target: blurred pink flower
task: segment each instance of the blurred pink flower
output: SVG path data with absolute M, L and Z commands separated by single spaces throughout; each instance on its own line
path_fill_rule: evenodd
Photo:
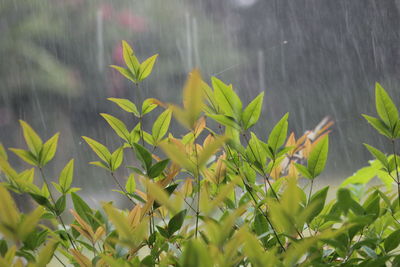
M 134 15 L 129 11 L 122 11 L 118 13 L 118 17 L 116 19 L 118 22 L 120 24 L 135 32 L 142 32 L 146 31 L 147 28 L 145 19 L 142 17 Z

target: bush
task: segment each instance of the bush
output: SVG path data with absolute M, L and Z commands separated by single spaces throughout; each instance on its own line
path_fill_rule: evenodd
M 336 198 L 326 203 L 329 186 L 313 192 L 314 184 L 326 165 L 329 145 L 328 135 L 331 122 L 326 123 L 298 138 L 293 133 L 288 136 L 288 114 L 284 115 L 265 140 L 249 130 L 261 117 L 264 93 L 260 94 L 245 107 L 231 86 L 212 76 L 210 86 L 203 81 L 198 70 L 192 70 L 183 89 L 183 106 L 168 104 L 155 99 L 148 99 L 136 104 L 127 99 L 113 98 L 108 99 L 136 118 L 139 123 L 128 128 L 124 122 L 109 114 L 101 114 L 121 140 L 121 146 L 112 150 L 90 137 L 82 137 L 93 151 L 98 160 L 89 163 L 105 170 L 115 182 L 119 193 L 130 202 L 130 209 L 120 210 L 110 202 L 104 202 L 100 210 L 92 209 L 78 193 L 79 188 L 73 188 L 74 160 L 69 161 L 59 175 L 58 182 L 50 182 L 43 171 L 56 154 L 59 132 L 44 142 L 26 122 L 20 121 L 24 138 L 28 149 L 9 149 L 32 167 L 19 172 L 10 165 L 5 148 L 0 145 L 0 167 L 3 182 L 0 188 L 0 266 L 45 266 L 50 263 L 66 266 L 69 262 L 75 266 L 338 266 L 375 266 L 398 265 L 400 261 L 398 246 L 400 242 L 400 197 L 399 157 L 396 152 L 395 141 L 400 138 L 400 122 L 397 109 L 390 97 L 380 85 L 376 84 L 376 108 L 379 118 L 363 115 L 376 130 L 391 141 L 393 151 L 388 155 L 369 145 L 364 145 L 376 159 L 370 165 L 346 180 L 336 193 Z M 124 59 L 127 67 L 112 66 L 136 85 L 136 90 L 140 90 L 139 84 L 151 74 L 157 55 L 139 63 L 131 47 L 124 41 Z M 17 209 L 9 191 L 19 194 L 28 194 L 37 204 L 37 208 L 25 215 Z M 142 128 L 142 121 L 157 108 L 163 109 L 148 132 Z M 180 139 L 168 131 L 173 116 L 187 131 Z M 67 224 L 62 216 L 70 198 L 73 204 L 71 211 L 74 221 Z M 362 187 L 375 175 L 382 179 L 386 187 Z M 128 168 L 130 173 L 124 185 L 119 182 L 122 168 Z M 308 180 L 306 188 L 300 188 L 299 179 Z M 40 176 L 42 187 L 35 180 L 36 176 Z M 130 160 L 128 153 L 133 153 L 136 160 Z M 133 165 L 123 166 L 129 160 Z M 398 190 L 392 190 L 393 181 Z

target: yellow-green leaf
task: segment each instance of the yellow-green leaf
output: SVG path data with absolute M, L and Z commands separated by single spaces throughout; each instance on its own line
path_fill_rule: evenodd
M 136 188 L 136 182 L 134 177 L 134 173 L 131 173 L 129 176 L 129 177 L 126 183 L 125 188 L 128 193 L 133 194 L 135 192 Z
M 104 113 L 99 114 L 106 120 L 116 133 L 116 134 L 124 140 L 128 142 L 129 142 L 129 132 L 127 129 L 125 124 L 120 120 L 111 115 Z
M 8 159 L 8 156 L 4 147 L 1 142 L 0 144 L 0 157 L 6 160 Z
M 30 151 L 36 156 L 38 156 L 42 148 L 42 144 L 43 144 L 41 139 L 38 135 L 31 127 L 31 126 L 24 121 L 22 120 L 19 121 L 23 131 L 23 135 L 26 143 Z
M 390 97 L 382 86 L 378 83 L 376 83 L 375 91 L 376 103 L 376 108 L 377 112 L 380 117 L 385 123 L 385 124 L 389 126 L 390 130 L 393 130 L 399 118 L 398 111 L 396 107 Z
M 138 81 L 141 81 L 148 77 L 151 73 L 154 65 L 158 56 L 158 54 L 157 54 L 150 57 L 141 63 L 139 69 Z
M 111 162 L 110 160 L 111 170 L 113 171 L 117 170 L 120 166 L 123 160 L 123 147 L 120 147 L 113 152 L 111 156 Z
M 130 113 L 132 113 L 136 116 L 139 117 L 139 112 L 135 104 L 131 101 L 127 99 L 121 98 L 107 98 L 108 100 L 113 102 L 119 106 L 121 108 L 126 111 Z
M 325 167 L 328 155 L 329 143 L 328 135 L 327 135 L 315 145 L 310 154 L 308 160 L 307 168 L 313 179 L 317 176 L 322 172 Z
M 119 74 L 121 74 L 128 79 L 135 83 L 137 83 L 135 76 L 133 75 L 129 69 L 126 69 L 122 67 L 114 65 L 111 65 L 109 66 L 115 69 L 121 73 Z
M 59 178 L 59 184 L 61 187 L 63 192 L 67 192 L 68 190 L 71 186 L 73 178 L 74 164 L 74 159 L 71 159 L 66 165 L 62 171 L 61 172 Z
M 41 166 L 45 166 L 48 162 L 52 160 L 55 154 L 57 149 L 57 145 L 59 136 L 59 133 L 56 133 L 56 134 L 43 144 L 42 151 L 41 149 L 40 156 L 40 160 L 39 158 L 40 164 Z
M 203 109 L 204 101 L 203 103 L 204 96 L 204 92 L 202 86 L 202 80 L 201 75 L 199 70 L 195 69 L 189 75 L 183 90 L 183 104 L 188 120 L 190 127 L 194 127 L 194 125 Z
M 239 120 L 241 116 L 240 115 L 242 111 L 242 103 L 240 99 L 237 94 L 233 90 L 232 85 L 227 85 L 217 78 L 212 76 L 212 83 L 214 90 L 215 98 L 220 108 L 226 115 L 234 118 Z
M 262 108 L 264 93 L 265 92 L 262 92 L 252 101 L 249 104 L 245 109 L 242 115 L 242 121 L 244 130 L 247 130 L 257 122 L 260 116 Z
M 27 163 L 32 165 L 35 166 L 39 166 L 39 163 L 35 155 L 30 151 L 24 150 L 22 149 L 10 148 L 10 150 Z
M 107 148 L 103 145 L 95 140 L 85 136 L 81 137 L 86 141 L 91 148 L 97 155 L 98 157 L 108 164 L 109 164 L 111 158 L 111 154 Z
M 152 136 L 155 144 L 156 144 L 164 137 L 168 130 L 170 124 L 171 118 L 172 113 L 170 109 L 168 109 L 161 113 L 154 123 L 152 129 Z
M 139 71 L 140 66 L 139 62 L 135 55 L 134 51 L 130 45 L 125 41 L 123 39 L 122 43 L 123 49 L 123 56 L 125 63 L 132 74 L 134 74 L 137 79 Z
M 3 186 L 0 186 L 0 224 L 2 224 L 12 228 L 16 227 L 18 225 L 20 218 L 20 213 L 19 213 L 15 203 L 10 194 Z

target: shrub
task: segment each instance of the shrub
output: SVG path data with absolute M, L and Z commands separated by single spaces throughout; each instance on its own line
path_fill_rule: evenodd
M 121 140 L 121 145 L 112 150 L 92 138 L 83 137 L 98 160 L 89 163 L 105 170 L 115 182 L 118 192 L 131 203 L 128 209 L 121 210 L 110 202 L 103 202 L 100 211 L 90 207 L 78 193 L 79 188 L 73 187 L 74 160 L 70 160 L 61 171 L 57 182 L 51 182 L 43 171 L 56 154 L 59 132 L 44 142 L 26 122 L 20 121 L 27 149 L 9 149 L 33 168 L 17 171 L 10 164 L 4 147 L 0 145 L 0 168 L 3 181 L 0 187 L 0 266 L 45 266 L 50 262 L 65 266 L 70 263 L 76 266 L 311 266 L 375 266 L 398 265 L 400 261 L 398 250 L 400 239 L 399 205 L 400 199 L 399 157 L 396 152 L 395 142 L 400 136 L 400 122 L 397 109 L 390 97 L 380 85 L 376 84 L 376 108 L 379 118 L 363 115 L 376 130 L 391 141 L 393 151 L 388 155 L 369 145 L 365 145 L 375 159 L 368 168 L 368 175 L 357 173 L 346 180 L 336 192 L 336 198 L 327 202 L 328 186 L 314 192 L 313 185 L 326 166 L 329 145 L 328 134 L 332 122 L 328 122 L 298 138 L 292 133 L 288 136 L 288 114 L 284 115 L 274 127 L 267 138 L 259 137 L 250 130 L 261 117 L 264 93 L 259 94 L 245 107 L 233 88 L 215 77 L 211 77 L 211 87 L 203 81 L 198 70 L 192 70 L 183 89 L 183 106 L 178 106 L 155 99 L 146 99 L 141 103 L 119 98 L 108 99 L 136 118 L 136 125 L 127 124 L 110 114 L 101 114 Z M 157 55 L 139 63 L 131 47 L 123 42 L 125 67 L 112 66 L 136 85 L 135 90 L 140 90 L 139 84 L 151 74 Z M 37 204 L 37 208 L 25 215 L 17 209 L 9 191 L 28 194 Z M 365 192 L 360 194 L 360 184 L 365 184 L 375 175 L 379 176 L 388 187 L 365 187 Z M 146 116 L 157 108 L 163 110 L 153 122 L 151 131 L 145 131 L 142 126 Z M 175 136 L 168 130 L 173 116 L 187 131 L 182 137 Z M 66 223 L 63 217 L 69 198 L 73 204 L 71 211 L 74 221 Z M 124 185 L 120 183 L 121 168 L 128 168 L 130 173 Z M 124 167 L 128 153 L 133 153 L 136 159 Z M 304 178 L 308 185 L 303 189 L 299 184 L 299 180 Z M 392 191 L 393 181 L 399 191 Z M 39 175 L 41 182 L 34 181 Z

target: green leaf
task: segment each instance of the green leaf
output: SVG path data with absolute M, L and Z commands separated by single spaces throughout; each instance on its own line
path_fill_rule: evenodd
M 104 113 L 99 114 L 105 119 L 114 130 L 119 137 L 128 142 L 129 142 L 129 134 L 130 134 L 126 127 L 126 125 L 120 120 L 116 118 L 111 115 Z
M 307 168 L 312 177 L 313 178 L 317 177 L 324 169 L 325 167 L 328 155 L 329 142 L 328 135 L 327 135 L 317 143 L 312 150 L 310 154 L 308 159 Z
M 122 163 L 123 159 L 123 147 L 121 147 L 117 149 L 112 153 L 110 162 L 111 170 L 114 171 L 118 169 Z
M 1 142 L 0 144 L 0 158 L 2 158 L 6 160 L 8 159 L 8 156 L 6 151 L 3 145 L 2 144 Z M 1 243 L 1 239 L 0 241 Z
M 217 102 L 215 98 L 214 93 L 210 87 L 206 82 L 202 81 L 202 88 L 204 93 L 203 94 L 211 107 L 211 109 L 206 113 L 218 113 L 219 111 L 218 103 Z
M 118 66 L 114 65 L 113 65 L 111 65 L 109 66 L 120 72 L 120 74 L 121 74 L 128 79 L 135 83 L 137 83 L 137 81 L 135 75 L 128 69 Z
M 59 178 L 59 184 L 62 190 L 62 192 L 67 192 L 68 190 L 71 186 L 73 178 L 74 164 L 74 159 L 71 159 L 66 165 L 62 171 L 61 172 Z
M 94 221 L 92 217 L 92 210 L 89 206 L 81 197 L 74 193 L 71 193 L 71 196 L 73 204 L 75 210 L 82 219 L 84 219 L 87 223 L 88 221 L 91 225 L 95 222 Z
M 126 191 L 130 194 L 133 194 L 135 192 L 136 188 L 136 184 L 134 176 L 134 173 L 132 173 L 130 174 L 125 186 Z
M 312 213 L 311 211 L 307 221 L 309 224 L 315 217 L 319 215 L 322 210 L 323 210 L 327 196 L 328 190 L 329 190 L 329 186 L 327 186 L 313 194 L 310 200 L 309 199 L 309 203 L 307 206 L 312 208 Z
M 148 77 L 151 73 L 154 65 L 158 56 L 158 54 L 157 54 L 150 57 L 141 63 L 139 69 L 138 81 L 141 81 Z
M 252 131 L 251 133 L 251 137 L 249 141 L 248 146 L 246 149 L 246 154 L 249 159 L 262 171 L 267 161 L 267 157 L 264 149 L 262 145 L 261 146 L 262 143 Z
M 103 145 L 95 140 L 85 136 L 83 136 L 83 138 L 88 144 L 91 148 L 97 155 L 98 157 L 108 164 L 110 163 L 111 155 L 111 154 L 107 148 Z
M 122 42 L 123 52 L 123 56 L 125 63 L 130 71 L 134 76 L 136 78 L 138 77 L 140 65 L 139 62 L 136 57 L 132 48 L 127 42 L 123 40 Z
M 39 166 L 39 163 L 36 158 L 31 151 L 24 150 L 22 149 L 10 148 L 10 150 L 27 163 L 34 166 Z
M 158 105 L 154 103 L 154 99 L 153 98 L 149 98 L 145 100 L 142 105 L 142 116 L 150 112 L 155 109 Z
M 287 120 L 289 115 L 287 112 L 282 118 L 274 127 L 269 136 L 268 140 L 268 144 L 272 149 L 274 154 L 276 154 L 276 153 L 280 147 L 284 144 L 287 136 L 288 124 Z
M 58 243 L 54 241 L 50 241 L 43 247 L 39 253 L 35 266 L 48 266 L 48 265 L 55 253 L 56 248 L 57 250 Z
M 148 173 L 148 176 L 151 178 L 155 178 L 159 176 L 164 170 L 168 164 L 170 160 L 169 159 L 165 159 L 165 160 L 160 161 L 153 165 L 150 169 Z
M 152 156 L 150 152 L 144 147 L 139 144 L 135 143 L 136 144 L 133 144 L 135 151 L 135 153 L 139 161 L 141 161 L 143 167 L 147 172 L 149 171 L 152 164 Z
M 390 130 L 386 124 L 381 120 L 364 114 L 361 115 L 368 121 L 369 125 L 370 124 L 381 134 L 389 138 L 392 138 L 392 135 Z
M 375 91 L 376 103 L 376 108 L 377 112 L 380 117 L 390 129 L 392 131 L 393 131 L 397 122 L 399 118 L 398 111 L 392 100 L 385 90 L 384 89 L 379 83 L 376 83 Z
M 240 130 L 240 127 L 238 123 L 232 118 L 224 115 L 218 114 L 207 114 L 207 116 L 219 123 L 227 127 L 231 127 L 236 129 L 239 130 Z
M 29 124 L 22 120 L 19 120 L 21 126 L 23 131 L 23 135 L 26 143 L 30 151 L 31 151 L 33 155 L 38 156 L 42 148 L 42 144 L 43 144 L 41 139 L 35 131 L 31 128 Z
M 312 176 L 306 166 L 296 163 L 294 163 L 296 168 L 300 173 L 300 174 L 306 178 L 311 179 L 312 179 Z
M 56 201 L 55 206 L 55 211 L 56 215 L 59 215 L 64 212 L 64 211 L 66 207 L 66 197 L 67 196 L 63 195 Z
M 384 242 L 384 247 L 386 252 L 389 252 L 393 250 L 399 246 L 400 242 L 400 230 L 397 230 L 393 232 L 387 237 L 386 238 Z
M 256 213 L 254 220 L 254 230 L 257 236 L 263 236 L 267 234 L 269 232 L 270 228 L 270 227 L 264 215 L 263 215 L 257 208 Z M 262 239 L 264 244 L 264 240 L 267 240 L 263 238 Z
M 252 101 L 249 104 L 245 109 L 242 115 L 242 121 L 244 130 L 246 130 L 253 126 L 258 120 L 260 116 L 262 110 L 262 106 L 263 102 L 264 92 L 262 92 Z
M 236 120 L 240 120 L 241 116 L 242 108 L 242 102 L 238 96 L 233 90 L 232 86 L 224 84 L 222 81 L 215 77 L 211 78 L 214 91 L 215 98 L 218 104 L 220 109 L 228 116 L 235 118 Z
M 154 123 L 152 129 L 152 136 L 155 144 L 156 144 L 164 137 L 168 130 L 170 124 L 172 113 L 170 109 L 168 109 L 161 113 Z
M 46 207 L 50 209 L 52 209 L 52 206 L 49 200 L 45 197 L 41 195 L 33 193 L 29 193 L 34 200 L 36 202 L 40 205 Z
M 56 134 L 43 144 L 42 150 L 41 150 L 39 158 L 40 164 L 41 166 L 45 166 L 48 162 L 52 160 L 55 154 L 57 149 L 57 145 L 59 136 L 59 133 L 56 133 Z
M 169 236 L 171 236 L 182 227 L 186 214 L 187 210 L 185 209 L 181 211 L 173 216 L 170 220 L 168 224 L 168 230 Z
M 107 98 L 108 100 L 113 102 L 117 104 L 119 107 L 128 112 L 133 114 L 138 117 L 140 116 L 139 112 L 135 104 L 131 101 L 127 99 L 121 98 Z
M 384 167 L 388 170 L 390 169 L 389 167 L 389 163 L 387 159 L 386 155 L 377 149 L 369 145 L 364 143 L 364 145 L 374 157 L 380 161 Z
M 91 161 L 93 162 L 89 162 L 89 164 L 97 166 L 105 169 L 109 171 L 111 171 L 110 166 L 109 167 L 106 163 L 98 161 Z

